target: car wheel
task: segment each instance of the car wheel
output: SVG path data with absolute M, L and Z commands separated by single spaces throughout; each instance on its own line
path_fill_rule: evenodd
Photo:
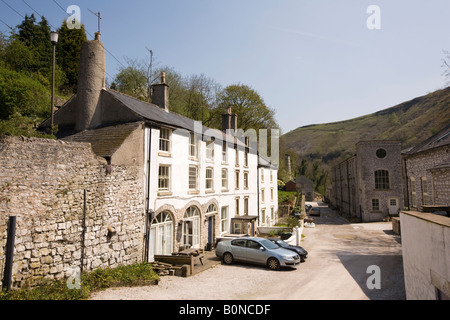
M 280 269 L 280 265 L 279 261 L 275 258 L 269 258 L 267 262 L 267 265 L 269 269 L 274 270 L 278 270 Z
M 223 258 L 223 262 L 228 265 L 233 263 L 234 260 L 232 254 L 228 252 L 226 252 L 225 254 L 224 252 Z

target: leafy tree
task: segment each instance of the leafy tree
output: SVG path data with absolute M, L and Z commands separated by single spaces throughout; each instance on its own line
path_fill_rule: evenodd
M 213 122 L 217 112 L 214 112 L 217 108 L 218 95 L 221 90 L 221 86 L 212 79 L 207 77 L 203 74 L 199 75 L 193 75 L 186 79 L 186 90 L 184 96 L 184 115 L 195 120 L 200 121 L 206 126 L 210 126 Z
M 65 20 L 58 30 L 59 37 L 56 49 L 57 61 L 58 65 L 60 66 L 66 77 L 65 83 L 60 83 L 66 91 L 76 92 L 80 56 L 82 45 L 87 39 L 84 25 L 81 25 L 81 29 L 69 29 Z
M 16 113 L 33 118 L 44 118 L 48 116 L 50 112 L 49 95 L 50 97 L 49 91 L 38 81 L 34 80 L 25 74 L 0 66 L 0 119 L 7 120 L 11 116 Z
M 261 129 L 274 129 L 279 127 L 274 117 L 275 111 L 268 107 L 258 93 L 253 89 L 246 85 L 238 84 L 227 86 L 219 95 L 219 102 L 218 106 L 221 113 L 223 113 L 230 106 L 232 107 L 232 111 L 238 116 L 238 126 L 245 131 L 249 129 L 253 129 L 257 131 Z M 222 121 L 216 115 L 215 120 Z M 217 123 L 215 127 L 220 127 Z
M 30 16 L 26 15 L 24 20 L 21 24 L 17 26 L 18 32 L 18 37 L 17 39 L 24 43 L 27 48 L 30 49 L 33 54 L 34 59 L 32 64 L 29 68 L 29 71 L 34 72 L 39 72 L 46 76 L 50 76 L 52 56 L 52 45 L 50 41 L 50 28 L 48 22 L 45 17 L 42 17 L 40 22 L 36 24 L 36 19 L 33 14 Z
M 148 90 L 147 77 L 145 70 L 140 69 L 132 66 L 126 68 L 122 68 L 118 74 L 117 74 L 114 82 L 117 89 L 119 91 L 145 101 L 149 100 Z

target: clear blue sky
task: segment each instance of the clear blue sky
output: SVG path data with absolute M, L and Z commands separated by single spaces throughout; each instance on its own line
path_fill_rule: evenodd
M 64 10 L 70 5 L 78 5 L 81 9 L 81 21 L 92 36 L 97 30 L 97 19 L 88 9 L 102 14 L 101 26 L 102 40 L 107 50 L 107 70 L 109 77 L 114 77 L 122 64 L 126 65 L 125 57 L 141 60 L 150 58 L 146 47 L 153 49 L 155 62 L 159 66 L 169 65 L 183 75 L 204 74 L 224 86 L 237 83 L 249 85 L 261 95 L 268 106 L 276 110 L 276 118 L 284 133 L 304 125 L 344 120 L 378 111 L 445 87 L 442 64 L 443 50 L 450 50 L 450 0 L 398 0 L 394 1 L 366 0 L 315 1 L 305 0 L 140 0 L 101 0 L 97 1 L 75 0 L 0 0 L 0 30 L 7 33 L 8 29 L 5 23 L 13 27 L 21 23 L 25 14 L 31 15 L 34 11 L 46 17 L 53 26 L 58 27 L 68 16 Z M 366 12 L 369 5 L 377 5 L 381 11 L 381 29 L 370 30 L 365 23 L 372 14 Z M 13 11 L 5 2 L 18 12 Z

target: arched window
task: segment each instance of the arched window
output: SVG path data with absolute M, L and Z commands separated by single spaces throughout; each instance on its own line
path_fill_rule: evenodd
M 183 244 L 198 248 L 199 247 L 200 231 L 200 212 L 198 208 L 194 206 L 190 206 L 186 211 L 183 218 L 182 235 Z
M 172 216 L 169 211 L 162 211 L 152 219 L 152 222 L 150 232 L 149 246 L 150 252 L 149 261 L 154 261 L 154 255 L 170 255 L 173 250 L 173 234 L 174 226 Z
M 390 189 L 389 180 L 389 172 L 386 170 L 376 170 L 374 174 L 375 176 L 375 189 L 380 190 Z
M 216 206 L 214 205 L 216 204 L 210 204 L 207 209 L 206 214 L 210 214 L 217 213 L 218 211 Z

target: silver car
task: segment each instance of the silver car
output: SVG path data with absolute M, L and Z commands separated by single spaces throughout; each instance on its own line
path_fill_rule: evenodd
M 273 270 L 277 270 L 281 267 L 294 267 L 300 263 L 300 259 L 299 255 L 292 251 L 280 247 L 273 243 L 268 239 L 255 237 L 244 237 L 231 240 L 219 242 L 215 252 L 217 257 L 221 258 L 225 264 L 230 264 L 236 261 L 258 264 L 264 265 Z

